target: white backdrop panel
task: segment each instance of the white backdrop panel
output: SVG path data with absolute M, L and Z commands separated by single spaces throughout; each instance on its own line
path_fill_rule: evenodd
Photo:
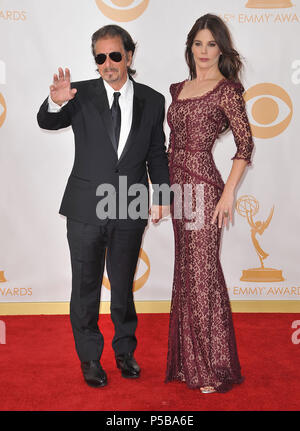
M 73 82 L 97 77 L 96 68 L 90 50 L 91 33 L 113 20 L 101 13 L 94 0 L 2 0 L 0 4 L 0 215 L 0 302 L 42 302 L 69 301 L 71 285 L 71 275 L 64 217 L 58 215 L 58 208 L 74 158 L 73 135 L 71 129 L 52 132 L 40 130 L 35 120 L 40 105 L 47 96 L 53 73 L 61 66 L 70 68 Z M 218 14 L 226 20 L 232 33 L 234 42 L 245 63 L 243 79 L 246 92 L 257 84 L 268 83 L 281 87 L 291 100 L 291 106 L 276 99 L 275 94 L 268 95 L 280 107 L 277 119 L 262 126 L 252 114 L 251 101 L 246 102 L 251 124 L 267 128 L 267 138 L 255 137 L 255 150 L 253 161 L 238 189 L 237 196 L 252 195 L 260 207 L 253 221 L 265 221 L 274 204 L 274 215 L 268 227 L 258 239 L 260 245 L 269 255 L 264 265 L 283 272 L 284 281 L 240 281 L 243 270 L 261 266 L 250 237 L 251 231 L 246 219 L 235 212 L 234 225 L 224 231 L 221 252 L 221 259 L 231 299 L 248 300 L 273 299 L 300 299 L 299 243 L 299 139 L 297 119 L 299 115 L 299 80 L 300 58 L 294 42 L 300 38 L 300 13 L 298 1 L 285 2 L 286 7 L 269 7 L 277 3 L 266 0 L 262 7 L 250 8 L 251 1 L 150 0 L 148 6 L 141 16 L 129 22 L 117 22 L 130 32 L 137 44 L 134 66 L 138 72 L 135 79 L 153 87 L 165 95 L 167 108 L 170 103 L 169 85 L 189 77 L 184 58 L 186 36 L 196 19 L 207 12 Z M 150 273 L 145 285 L 134 293 L 137 300 L 169 300 L 171 295 L 174 257 L 174 246 L 171 219 L 156 226 L 148 225 L 142 246 L 150 261 Z M 228 134 L 217 141 L 214 151 L 216 163 L 225 181 L 230 170 L 235 149 L 232 135 Z M 273 137 L 272 128 L 289 114 L 291 108 L 293 112 L 290 123 Z M 116 6 L 116 1 L 102 0 L 116 10 L 130 9 L 139 5 L 145 0 L 136 0 L 126 7 Z M 140 260 L 136 276 L 138 280 L 147 270 L 147 264 Z M 108 300 L 111 294 L 103 287 L 102 299 Z M 166 138 L 168 142 L 169 128 L 165 123 Z

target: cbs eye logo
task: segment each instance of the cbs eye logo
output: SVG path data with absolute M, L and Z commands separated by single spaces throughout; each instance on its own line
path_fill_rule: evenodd
M 145 251 L 142 249 L 140 250 L 138 266 L 141 260 L 142 261 L 144 265 L 142 266 L 146 265 L 146 269 L 140 277 L 133 281 L 133 292 L 138 290 L 142 288 L 144 286 L 148 279 L 150 274 L 150 261 L 148 256 Z M 107 277 L 103 276 L 102 284 L 109 290 L 110 290 L 110 283 Z M 143 271 L 144 267 L 140 269 Z
M 6 103 L 3 95 L 0 92 L 0 127 L 2 126 L 5 120 L 6 116 L 6 112 L 7 108 L 6 107 Z M 5 64 L 1 59 L 0 62 L 0 84 L 4 84 L 6 83 L 5 70 Z
M 253 135 L 258 138 L 272 138 L 279 135 L 288 127 L 293 115 L 293 105 L 291 99 L 286 91 L 281 87 L 275 84 L 267 83 L 262 83 L 254 86 L 247 90 L 244 96 L 245 101 L 247 105 L 252 118 L 249 118 Z
M 98 7 L 103 14 L 107 17 L 115 21 L 122 22 L 126 22 L 134 20 L 138 18 L 145 10 L 149 4 L 149 0 L 95 0 Z
M 0 92 L 0 127 L 2 126 L 5 120 L 6 116 L 6 112 L 7 108 L 6 107 L 6 103 L 4 98 L 2 94 Z

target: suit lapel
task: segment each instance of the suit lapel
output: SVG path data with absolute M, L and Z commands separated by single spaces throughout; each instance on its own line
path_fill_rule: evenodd
M 133 82 L 134 93 L 133 102 L 132 122 L 130 131 L 126 141 L 126 143 L 120 157 L 118 161 L 119 164 L 121 160 L 122 160 L 130 148 L 134 141 L 134 136 L 137 132 L 140 126 L 143 111 L 144 107 L 144 100 L 139 93 L 139 89 L 138 86 L 132 78 L 130 78 Z
M 113 126 L 111 114 L 109 107 L 106 91 L 103 82 L 102 78 L 100 78 L 94 82 L 94 86 L 91 91 L 91 100 L 97 109 L 104 123 L 106 131 L 107 132 L 113 147 L 117 153 L 117 146 Z
M 102 78 L 98 78 L 100 79 L 94 81 L 94 84 L 91 90 L 90 98 L 92 103 L 94 104 L 102 119 L 107 133 L 114 149 L 117 154 L 117 145 L 114 132 L 111 114 L 109 107 L 106 91 L 103 82 Z M 145 100 L 140 93 L 138 85 L 131 77 L 133 83 L 134 89 L 133 106 L 132 121 L 131 128 L 121 155 L 118 161 L 118 164 L 122 160 L 128 151 L 132 144 L 134 140 L 133 139 L 135 134 L 139 129 L 143 112 Z

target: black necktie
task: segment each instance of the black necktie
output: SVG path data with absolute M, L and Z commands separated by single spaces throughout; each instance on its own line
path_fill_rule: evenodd
M 117 149 L 118 147 L 120 133 L 121 123 L 121 112 L 119 102 L 118 100 L 121 94 L 120 92 L 114 92 L 113 97 L 114 95 L 114 100 L 111 108 L 112 120 L 115 133 L 115 136 L 117 144 Z

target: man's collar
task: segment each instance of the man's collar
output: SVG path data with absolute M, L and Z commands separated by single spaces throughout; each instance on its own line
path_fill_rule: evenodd
M 120 92 L 122 96 L 126 97 L 131 88 L 133 84 L 132 82 L 127 75 L 127 79 L 126 81 L 120 90 L 117 91 Z M 113 96 L 113 93 L 116 92 L 105 80 L 103 80 L 104 86 L 106 90 L 108 99 L 110 100 Z

